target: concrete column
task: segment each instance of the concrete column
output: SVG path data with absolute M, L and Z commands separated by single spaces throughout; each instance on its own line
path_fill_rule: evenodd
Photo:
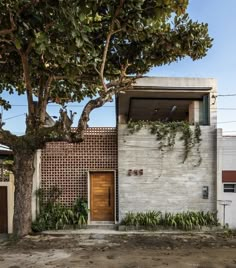
M 34 221 L 35 220 L 37 215 L 39 211 L 39 201 L 37 197 L 36 192 L 40 187 L 41 179 L 41 150 L 37 150 L 36 155 L 35 153 L 34 164 L 35 169 L 33 177 L 32 197 L 32 221 Z
M 199 101 L 192 101 L 192 102 L 189 106 L 189 122 L 190 124 L 199 123 L 199 111 L 200 113 L 199 109 L 200 109 Z

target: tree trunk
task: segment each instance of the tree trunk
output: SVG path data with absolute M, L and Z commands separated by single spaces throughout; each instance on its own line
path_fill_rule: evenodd
M 15 187 L 14 212 L 13 229 L 14 234 L 18 237 L 23 237 L 31 232 L 31 219 L 32 221 L 31 212 L 32 190 L 33 179 L 34 167 L 34 154 L 31 150 L 30 152 L 21 151 L 19 152 L 15 152 L 14 157 L 14 165 Z

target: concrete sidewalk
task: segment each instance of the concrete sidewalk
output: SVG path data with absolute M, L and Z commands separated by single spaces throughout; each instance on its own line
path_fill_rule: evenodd
M 217 233 L 221 233 L 224 231 L 222 230 L 214 231 L 216 230 L 208 231 L 210 230 L 204 231 L 191 231 L 171 230 L 161 230 L 157 231 L 139 230 L 133 230 L 123 231 L 106 229 L 88 228 L 89 229 L 85 229 L 63 230 L 53 230 L 43 231 L 42 234 L 51 235 L 78 235 L 87 234 L 85 235 L 94 234 L 115 235 L 128 235 L 132 234 L 139 235 L 145 235 L 149 236 L 151 235 L 172 234 L 196 234 Z

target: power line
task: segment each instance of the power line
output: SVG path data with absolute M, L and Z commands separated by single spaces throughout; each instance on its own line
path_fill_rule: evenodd
M 212 96 L 219 97 L 223 97 L 236 96 L 236 94 L 220 94 L 218 95 L 214 95 Z
M 226 111 L 236 111 L 236 107 L 220 107 L 218 108 L 211 108 L 211 111 L 219 110 Z M 68 105 L 68 108 L 72 107 L 73 108 L 82 108 L 85 106 L 83 105 Z M 28 105 L 22 104 L 18 104 L 14 105 L 14 104 L 10 106 L 15 107 L 25 107 Z M 115 108 L 115 106 L 111 105 L 107 106 L 103 106 L 99 108 L 101 109 L 106 108 Z M 48 108 L 51 107 L 57 107 L 57 105 L 49 105 Z M 170 110 L 167 108 L 160 108 L 160 110 Z M 190 109 L 193 110 L 200 110 L 200 108 L 192 108 L 194 109 Z
M 27 114 L 25 113 L 23 114 L 21 114 L 7 118 L 3 119 L 5 120 L 3 121 L 8 120 L 19 117 Z
M 236 121 L 225 121 L 223 122 L 217 122 L 217 124 L 221 124 L 230 123 L 236 123 Z
M 21 116 L 26 115 L 26 113 L 22 113 L 24 114 L 21 114 L 7 118 L 4 119 L 4 121 L 16 118 Z M 217 124 L 233 123 L 236 123 L 236 121 L 225 121 L 221 122 L 217 122 Z
M 11 106 L 20 107 L 26 107 L 29 105 L 25 104 L 11 104 Z M 85 105 L 65 105 L 68 107 L 85 107 Z M 47 107 L 58 107 L 58 108 L 61 106 L 54 104 L 48 104 Z M 115 105 L 105 105 L 107 106 L 102 106 L 103 108 L 106 107 L 110 107 L 108 108 L 112 107 L 115 107 Z

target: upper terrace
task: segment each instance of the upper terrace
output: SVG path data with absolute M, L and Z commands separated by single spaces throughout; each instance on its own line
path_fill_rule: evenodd
M 138 120 L 161 121 L 165 122 L 176 121 L 187 121 L 191 124 L 199 123 L 201 125 L 207 125 L 216 126 L 216 104 L 214 96 L 216 93 L 216 80 L 207 78 L 197 78 L 153 77 L 148 77 L 144 78 L 138 79 L 133 88 L 123 94 L 119 94 L 117 101 L 118 123 L 123 124 L 127 123 L 131 119 L 135 121 Z

